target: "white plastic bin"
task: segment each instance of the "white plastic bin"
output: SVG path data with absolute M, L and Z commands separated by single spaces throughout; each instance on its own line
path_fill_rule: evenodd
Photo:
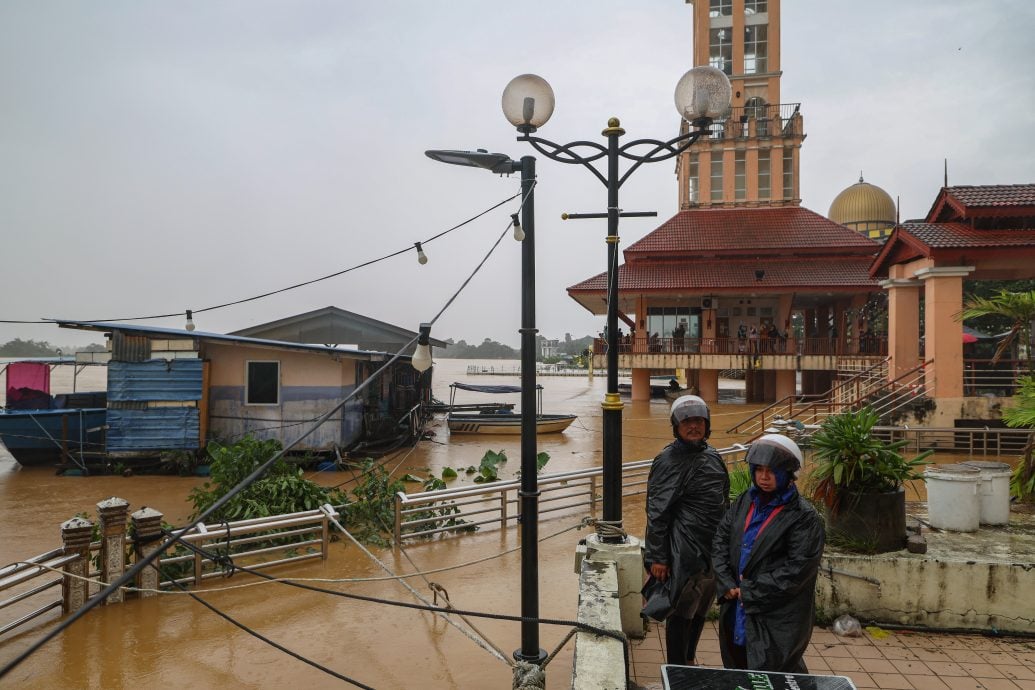
M 963 465 L 980 470 L 980 478 L 978 491 L 980 508 L 980 523 L 987 525 L 1005 525 L 1009 523 L 1010 503 L 1010 479 L 1012 472 L 1009 464 L 1000 462 L 984 461 L 965 461 Z
M 981 474 L 979 469 L 959 464 L 930 465 L 924 471 L 928 500 L 928 513 L 931 526 L 936 528 L 961 532 L 970 532 L 978 530 L 980 517 L 980 505 L 978 491 Z

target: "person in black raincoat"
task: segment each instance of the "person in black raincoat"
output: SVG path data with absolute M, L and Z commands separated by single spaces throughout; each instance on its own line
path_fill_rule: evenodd
M 678 398 L 672 405 L 670 418 L 675 438 L 654 460 L 649 473 L 646 504 L 647 520 L 643 564 L 650 575 L 642 591 L 647 601 L 642 616 L 666 621 L 667 663 L 681 665 L 694 662 L 697 644 L 705 622 L 705 615 L 714 598 L 715 584 L 711 560 L 712 542 L 716 526 L 728 505 L 729 479 L 725 465 L 717 451 L 706 442 L 710 432 L 710 415 L 707 404 L 698 396 L 686 395 Z
M 792 440 L 777 434 L 768 434 L 751 443 L 746 459 L 752 472 L 753 486 L 738 498 L 719 524 L 714 539 L 714 564 L 721 607 L 719 623 L 720 650 L 725 668 L 795 673 L 808 673 L 802 658 L 811 636 L 814 623 L 814 591 L 825 539 L 824 523 L 814 508 L 798 494 L 794 481 L 802 462 L 801 451 Z

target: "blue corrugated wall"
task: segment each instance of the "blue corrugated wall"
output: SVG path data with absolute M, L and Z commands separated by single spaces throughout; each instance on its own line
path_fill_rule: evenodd
M 111 361 L 108 366 L 108 427 L 106 444 L 108 452 L 155 450 L 193 450 L 199 447 L 200 425 L 199 409 L 193 403 L 202 398 L 202 384 L 203 362 L 198 359 L 174 359 L 137 362 Z M 139 410 L 140 404 L 149 402 L 185 403 L 181 406 L 146 407 Z
M 117 409 L 109 409 L 107 414 L 108 428 L 106 440 L 107 450 L 111 452 L 147 450 L 193 450 L 199 448 L 199 412 L 197 408 L 175 408 L 164 407 L 139 410 Z
M 173 360 L 150 360 L 142 362 L 110 362 L 108 366 L 108 402 L 173 401 L 196 401 L 202 398 L 202 372 L 203 362 L 198 359 L 175 359 Z

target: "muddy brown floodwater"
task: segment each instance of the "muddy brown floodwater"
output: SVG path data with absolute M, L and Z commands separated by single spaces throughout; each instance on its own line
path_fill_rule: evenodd
M 75 688 L 182 687 L 306 688 L 343 687 L 343 682 L 267 645 L 183 594 L 169 595 L 96 608 L 10 672 L 0 686 L 26 688 Z M 264 636 L 336 672 L 376 688 L 510 688 L 512 672 L 506 664 L 431 613 L 360 601 L 273 584 L 226 590 L 255 580 L 240 574 L 195 590 L 209 603 Z M 19 467 L 0 446 L 0 564 L 21 560 L 60 546 L 59 524 L 83 511 L 95 519 L 97 502 L 116 495 L 130 502 L 130 512 L 147 505 L 164 513 L 167 522 L 184 524 L 190 512 L 186 494 L 204 479 L 161 476 L 57 477 L 51 469 Z M 600 465 L 602 431 L 601 406 L 607 380 L 599 375 L 590 381 L 585 377 L 542 377 L 545 413 L 575 413 L 580 416 L 565 433 L 539 436 L 539 449 L 551 455 L 545 473 Z M 578 578 L 573 571 L 575 545 L 587 532 L 573 529 L 584 515 L 574 512 L 542 516 L 540 555 L 540 616 L 573 621 L 576 616 Z M 428 577 L 446 589 L 456 608 L 513 615 L 520 614 L 520 553 L 516 551 L 492 560 Z M 500 476 L 508 479 L 519 469 L 519 437 L 450 436 L 442 419 L 435 420 L 434 437 L 392 458 L 387 466 L 420 475 L 477 463 L 487 449 L 506 450 L 509 460 Z M 398 573 L 428 570 L 482 559 L 520 546 L 516 526 L 407 546 L 404 553 L 374 549 L 374 553 Z M 626 402 L 623 419 L 623 460 L 649 459 L 671 438 L 666 401 Z M 383 571 L 356 547 L 344 540 L 333 543 L 328 560 L 276 570 L 280 577 L 341 579 L 384 576 Z M 451 380 L 518 385 L 517 376 L 466 376 L 468 364 L 515 368 L 517 362 L 440 360 L 435 369 L 436 396 L 446 401 Z M 56 625 L 58 617 L 0 637 L 0 666 L 6 664 Z M 329 589 L 413 603 L 412 595 L 395 581 L 321 583 Z M 519 623 L 477 618 L 473 623 L 508 657 L 521 645 Z M 736 440 L 721 432 L 757 408 L 732 404 L 713 407 L 713 443 L 720 447 Z M 574 643 L 569 641 L 547 668 L 548 688 L 569 688 Z M 637 536 L 643 532 L 643 499 L 627 499 L 623 507 L 626 530 Z M 551 653 L 568 632 L 568 627 L 540 626 L 540 646 Z M 325 472 L 311 475 L 323 485 L 347 483 L 349 473 Z M 93 375 L 103 381 L 103 369 L 79 375 L 78 390 L 88 390 Z M 430 599 L 427 584 L 419 576 L 408 581 Z M 488 401 L 486 397 L 467 392 L 463 402 Z

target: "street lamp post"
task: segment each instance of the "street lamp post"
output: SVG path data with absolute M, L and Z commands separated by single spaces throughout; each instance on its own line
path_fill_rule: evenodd
M 515 659 L 541 665 L 548 655 L 539 645 L 538 614 L 538 502 L 536 417 L 535 320 L 535 231 L 534 208 L 535 158 L 527 155 L 517 162 L 500 153 L 430 150 L 425 154 L 434 160 L 452 164 L 483 168 L 498 174 L 521 173 L 521 218 L 514 214 L 514 238 L 522 242 L 521 277 L 522 304 L 521 333 L 521 487 L 519 491 L 521 531 L 521 617 L 521 648 L 514 652 Z
M 702 66 L 689 70 L 677 83 L 675 97 L 677 112 L 692 125 L 688 132 L 667 141 L 639 139 L 619 146 L 619 139 L 625 132 L 617 118 L 611 118 L 602 133 L 608 145 L 587 141 L 558 144 L 531 134 L 547 122 L 554 110 L 554 94 L 549 84 L 538 75 L 528 74 L 517 76 L 507 85 L 502 97 L 503 113 L 520 134 L 517 140 L 528 142 L 537 151 L 551 160 L 583 166 L 607 187 L 608 250 L 606 340 L 607 354 L 607 389 L 603 403 L 603 520 L 620 527 L 622 520 L 622 477 L 621 419 L 623 407 L 617 388 L 618 353 L 618 290 L 617 277 L 618 255 L 619 188 L 640 165 L 668 160 L 680 154 L 708 132 L 713 119 L 725 116 L 731 103 L 731 85 L 725 74 L 716 68 Z M 619 173 L 619 158 L 633 162 L 623 174 Z M 606 161 L 606 172 L 601 172 L 593 163 L 602 159 Z M 605 536 L 604 541 L 622 542 L 622 536 Z M 646 153 L 639 155 L 632 151 L 639 147 L 647 147 Z

